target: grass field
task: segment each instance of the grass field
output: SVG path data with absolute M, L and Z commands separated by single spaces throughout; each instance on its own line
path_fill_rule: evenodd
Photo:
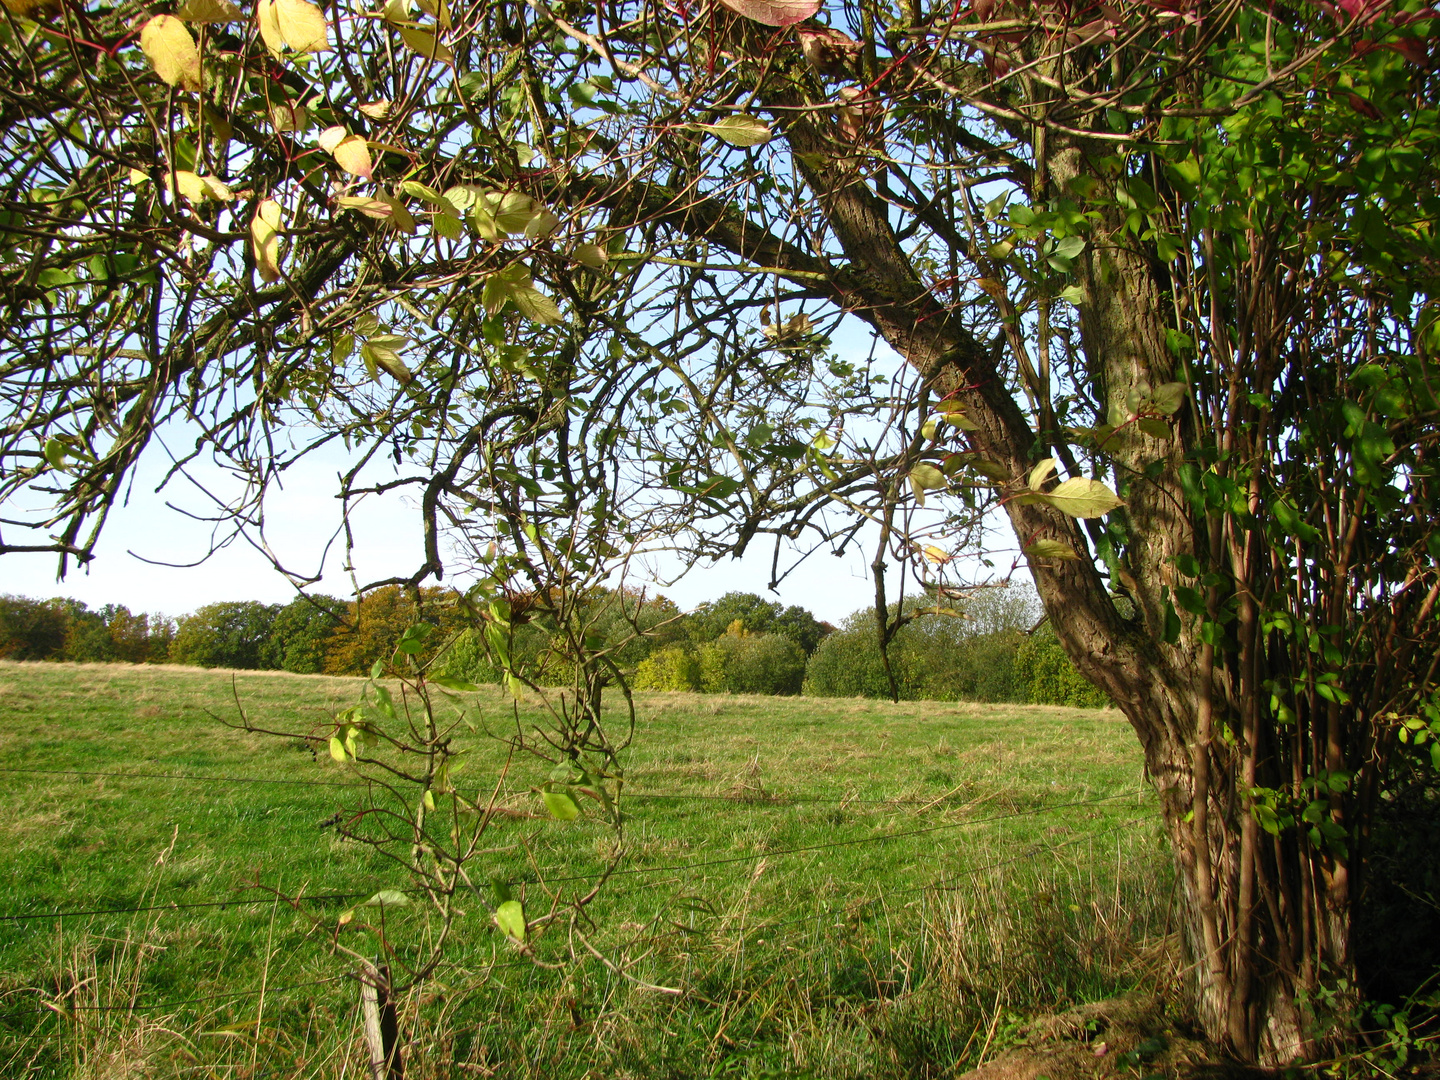
M 437 976 L 399 1002 L 410 1076 L 663 1077 L 722 1076 L 885 1077 L 954 1075 L 1005 1044 L 1026 1013 L 1105 997 L 1155 977 L 1153 944 L 1168 931 L 1169 869 L 1133 736 L 1116 712 L 1037 707 L 642 694 L 634 743 L 625 753 L 625 861 L 587 913 L 598 960 L 562 930 L 542 937 L 522 956 L 478 903 L 468 909 Z M 319 732 L 361 693 L 362 680 L 158 667 L 0 664 L 0 1077 L 363 1076 L 354 961 L 330 947 L 338 913 L 377 890 L 406 888 L 408 879 L 378 854 L 321 826 L 364 794 L 353 771 L 310 743 L 235 730 L 240 709 L 257 726 Z M 487 836 L 486 872 L 517 880 L 537 868 L 582 878 L 598 869 L 614 838 L 598 821 L 553 822 L 531 789 L 545 779 L 545 767 L 520 759 L 506 776 L 505 815 Z M 505 750 L 475 735 L 464 784 L 492 785 Z M 401 948 L 421 945 L 430 929 L 419 906 L 399 910 L 389 930 Z M 475 696 L 481 713 L 503 724 L 511 710 L 498 691 Z M 352 897 L 289 907 L 265 892 Z

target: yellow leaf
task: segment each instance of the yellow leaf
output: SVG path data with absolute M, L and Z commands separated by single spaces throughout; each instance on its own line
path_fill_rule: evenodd
M 927 545 L 921 550 L 927 560 L 938 565 L 942 565 L 951 560 L 951 555 L 944 549 L 934 545 Z
M 417 0 L 418 5 L 421 9 L 435 18 L 442 29 L 450 29 L 452 24 L 448 0 Z
M 190 171 L 176 170 L 170 178 L 171 193 L 181 195 L 195 203 L 210 200 L 224 202 L 233 201 L 234 195 L 224 183 L 212 177 L 202 177 Z
M 336 199 L 336 205 L 343 209 L 351 209 L 381 220 L 388 220 L 393 212 L 391 204 L 380 198 L 376 198 L 353 196 L 342 196 Z
M 772 129 L 763 121 L 745 114 L 733 114 L 713 124 L 695 124 L 690 126 L 714 135 L 726 142 L 739 147 L 748 147 L 765 144 L 773 137 Z
M 317 143 L 321 149 L 333 154 L 335 149 L 349 134 L 344 127 L 336 125 L 325 129 L 317 136 Z
M 429 60 L 449 63 L 454 61 L 453 54 L 432 32 L 418 27 L 402 26 L 400 30 L 401 37 L 406 46 L 419 55 Z
M 226 0 L 186 0 L 176 11 L 177 17 L 187 22 L 207 24 L 214 23 L 228 23 L 242 20 L 244 16 L 240 8 Z
M 149 181 L 149 176 L 144 171 L 137 168 L 131 167 L 128 171 L 128 178 L 131 185 L 138 186 Z
M 979 429 L 979 425 L 969 417 L 962 406 L 952 401 L 948 401 L 941 404 L 941 414 L 946 422 L 955 427 L 967 431 L 974 431 Z
M 1071 545 L 1062 541 L 1050 539 L 1037 539 L 1024 549 L 1026 555 L 1035 558 L 1054 558 L 1064 560 L 1075 560 L 1080 557 Z
M 327 22 L 319 9 L 305 0 L 272 0 L 280 34 L 284 42 L 297 52 L 315 53 L 329 51 Z
M 391 209 L 389 223 L 399 231 L 407 235 L 415 233 L 417 229 L 415 220 L 408 210 L 399 199 L 387 193 L 382 191 L 379 196 Z
M 1027 487 L 1034 491 L 1038 491 L 1046 481 L 1056 470 L 1057 464 L 1055 458 L 1051 457 L 1042 460 L 1033 467 L 1027 479 Z
M 585 243 L 577 246 L 572 253 L 573 257 L 582 264 L 593 269 L 603 269 L 607 263 L 609 256 L 605 248 L 598 244 L 590 243 Z
M 363 103 L 358 106 L 359 112 L 373 119 L 384 120 L 388 115 L 392 106 L 391 102 L 386 99 L 372 102 Z
M 947 484 L 946 478 L 941 470 L 930 464 L 922 462 L 914 466 L 910 472 L 909 476 L 914 485 L 924 490 L 937 490 L 945 488 Z
M 542 206 L 538 206 L 524 228 L 524 235 L 528 238 L 543 238 L 551 235 L 560 224 L 560 220 L 558 216 Z
M 1035 496 L 1041 501 L 1053 506 L 1071 517 L 1086 518 L 1095 518 L 1103 516 L 1124 503 L 1105 483 L 1095 479 L 1078 477 L 1064 481 L 1049 493 Z
M 373 165 L 365 138 L 357 135 L 347 135 L 330 149 L 336 161 L 345 172 L 369 180 L 373 174 Z
M 524 232 L 535 213 L 535 204 L 533 199 L 521 192 L 513 191 L 500 192 L 490 191 L 485 197 L 497 225 L 503 231 L 510 234 L 519 234 Z
M 382 17 L 385 21 L 398 25 L 407 24 L 410 20 L 410 9 L 409 0 L 388 0 L 382 11 Z
M 308 126 L 308 112 L 304 105 L 297 104 L 282 103 L 271 106 L 270 117 L 273 128 L 278 133 L 302 131 Z
M 171 86 L 197 91 L 201 89 L 201 66 L 200 55 L 193 37 L 182 21 L 170 15 L 159 15 L 150 19 L 141 30 L 140 45 L 161 79 Z
M 251 224 L 251 233 L 255 262 L 262 281 L 269 283 L 279 280 L 279 231 L 282 221 L 282 211 L 278 203 L 271 199 L 266 199 L 259 204 Z
M 235 196 L 231 189 L 224 183 L 213 177 L 202 177 L 210 199 L 221 202 L 229 202 L 234 200 Z
M 284 52 L 285 40 L 279 24 L 278 14 L 274 0 L 257 0 L 256 15 L 259 31 L 268 49 L 277 56 Z

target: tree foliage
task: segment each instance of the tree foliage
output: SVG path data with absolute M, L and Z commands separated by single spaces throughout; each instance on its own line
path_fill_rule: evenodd
M 169 652 L 171 662 L 207 667 L 222 667 L 240 669 L 256 669 L 262 666 L 261 657 L 269 642 L 280 607 L 253 601 L 235 601 L 204 605 L 191 614 L 180 619 Z
M 800 693 L 807 660 L 801 647 L 789 637 L 778 633 L 751 633 L 737 619 L 727 632 L 698 648 L 696 655 L 700 689 L 708 693 L 727 693 L 781 695 L 791 695 Z
M 1019 664 L 1021 656 L 1034 651 L 1032 631 L 1038 615 L 1038 599 L 1031 588 L 1017 583 L 1004 588 L 981 588 L 939 617 L 934 615 L 906 620 L 892 636 L 883 660 L 879 643 L 879 629 L 873 609 L 854 612 L 839 630 L 824 639 L 806 667 L 805 693 L 822 696 L 898 697 L 910 700 L 967 700 L 989 702 L 1033 702 L 1089 706 L 1106 704 L 1056 645 L 1055 673 L 1076 682 L 1090 693 L 1064 701 L 1052 701 L 1053 693 L 1036 679 L 1037 669 Z M 887 615 L 892 621 L 903 615 L 893 608 Z M 929 605 L 917 600 L 911 608 L 924 610 Z
M 797 605 L 783 606 L 777 601 L 770 601 L 756 594 L 731 591 L 714 601 L 702 603 L 685 619 L 690 638 L 697 643 L 710 642 L 724 634 L 737 619 L 748 632 L 780 634 L 795 642 L 809 656 L 826 634 L 824 626 L 806 609 Z
M 1428 48 L 1436 16 L 1416 0 L 1270 5 L 1171 0 L 1134 4 L 801 2 L 779 5 L 392 3 L 332 19 L 305 1 L 158 12 L 66 2 L 0 23 L 0 258 L 2 262 L 0 491 L 20 506 L 0 550 L 48 550 L 84 562 L 134 463 L 168 422 L 247 481 L 214 515 L 258 533 L 266 493 L 302 453 L 333 442 L 352 451 L 339 505 L 382 492 L 413 496 L 424 545 L 417 567 L 374 586 L 413 589 L 459 564 L 474 571 L 462 607 L 512 690 L 530 685 L 510 660 L 517 629 L 540 624 L 575 693 L 556 701 L 558 755 L 613 757 L 598 701 L 625 671 L 584 612 L 598 588 L 654 547 L 701 559 L 771 540 L 807 551 L 847 548 L 866 519 L 879 527 L 875 638 L 882 659 L 921 610 L 888 590 L 946 605 L 968 591 L 956 554 L 987 538 L 981 510 L 1001 506 L 1014 537 L 1007 557 L 1027 561 L 1061 647 L 1136 728 L 1174 848 L 1193 996 L 1204 1030 L 1239 1056 L 1278 1064 L 1319 1053 L 1327 1023 L 1314 1006 L 1356 983 L 1351 914 L 1364 889 L 1369 829 L 1395 753 L 1430 753 L 1440 726 L 1436 483 L 1440 121 Z M 857 319 L 905 361 L 900 370 L 831 346 L 844 321 Z M 443 736 L 421 724 L 417 744 L 444 758 Z
M 314 594 L 299 596 L 276 612 L 268 637 L 259 649 L 258 662 L 262 668 L 305 674 L 319 673 L 324 670 L 327 644 L 340 626 L 347 611 L 346 602 L 336 597 Z
M 79 662 L 104 662 L 155 663 L 167 661 L 175 627 L 173 621 L 163 616 L 131 613 L 126 606 L 106 604 L 96 611 L 73 599 L 38 600 L 8 595 L 0 598 L 0 656 L 17 660 L 63 660 Z

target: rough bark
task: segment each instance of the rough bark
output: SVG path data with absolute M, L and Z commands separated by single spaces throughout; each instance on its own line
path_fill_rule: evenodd
M 1169 445 L 1131 427 L 1106 449 L 1115 465 L 1131 542 L 1117 573 L 1134 613 L 1123 619 L 1092 561 L 1031 560 L 1031 571 L 1049 618 L 1069 657 L 1123 711 L 1139 739 L 1174 853 L 1191 994 L 1197 1018 L 1211 1039 L 1242 1059 L 1280 1066 L 1315 1051 L 1311 1025 L 1299 1008 L 1303 979 L 1300 949 L 1282 934 L 1283 922 L 1305 915 L 1281 910 L 1276 879 L 1300 879 L 1310 870 L 1311 853 L 1277 843 L 1267 853 L 1242 789 L 1257 782 L 1260 749 L 1253 720 L 1259 658 L 1242 656 L 1242 687 L 1226 687 L 1213 650 L 1188 626 L 1173 644 L 1165 644 L 1166 590 L 1176 583 L 1174 559 L 1220 545 L 1225 537 L 1200 535 L 1175 473 L 1201 417 L 1184 417 Z M 801 163 L 828 159 L 825 168 L 801 165 L 848 260 L 843 305 L 870 324 L 944 395 L 960 401 L 980 427 L 970 434 L 971 449 L 1011 470 L 1013 494 L 1045 445 L 1060 444 L 1054 433 L 1035 431 L 1010 393 L 999 361 L 932 300 L 890 225 L 887 207 L 868 186 L 858 164 L 835 159 L 833 136 L 811 114 L 791 123 L 786 134 Z M 1169 298 L 1141 244 L 1124 241 L 1119 221 L 1105 221 L 1076 271 L 1085 293 L 1081 335 L 1092 378 L 1106 402 L 1120 405 L 1135 386 L 1171 381 L 1174 361 L 1164 346 Z M 1040 537 L 1059 539 L 1085 551 L 1087 538 L 1077 522 L 1049 506 L 1009 500 L 1004 507 L 1021 548 Z M 1348 962 L 1349 892 L 1324 871 L 1323 912 L 1310 928 L 1333 963 Z M 1051 146 L 1050 182 L 1059 185 L 1089 169 L 1082 146 Z M 1235 746 L 1222 745 L 1216 736 L 1218 719 L 1242 737 Z M 1252 717 L 1227 713 L 1236 694 L 1251 705 Z

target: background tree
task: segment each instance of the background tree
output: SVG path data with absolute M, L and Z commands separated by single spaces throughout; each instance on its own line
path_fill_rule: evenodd
M 824 627 L 808 610 L 797 605 L 784 607 L 777 601 L 768 600 L 756 594 L 731 591 L 716 600 L 701 603 L 686 619 L 690 639 L 697 643 L 711 642 L 723 634 L 738 619 L 747 631 L 762 633 L 777 633 L 792 639 L 808 656 L 825 635 Z
M 480 571 L 464 600 L 508 681 L 514 628 L 539 622 L 574 675 L 557 745 L 614 750 L 600 728 L 599 695 L 624 675 L 577 614 L 591 591 L 647 544 L 710 557 L 766 540 L 843 550 L 863 519 L 877 523 L 875 632 L 880 653 L 920 612 L 904 596 L 964 596 L 954 554 L 983 539 L 983 508 L 1001 505 L 1064 651 L 1136 728 L 1174 847 L 1193 998 L 1204 1030 L 1239 1056 L 1275 1063 L 1317 1053 L 1328 1022 L 1315 1008 L 1355 982 L 1351 911 L 1363 892 L 1370 823 L 1401 733 L 1428 724 L 1437 671 L 1435 454 L 1436 74 L 1426 61 L 1433 14 L 1410 0 L 1286 9 L 1247 4 L 905 4 L 733 1 L 700 9 L 625 2 L 602 9 L 477 1 L 326 22 L 318 7 L 260 5 L 257 35 L 207 26 L 248 12 L 153 16 L 131 35 L 133 9 L 63 5 L 57 22 L 0 25 L 4 283 L 2 490 L 50 509 L 10 528 L 3 550 L 47 550 L 85 561 L 129 470 L 161 424 L 181 417 L 249 484 L 217 514 L 256 528 L 266 489 L 306 449 L 343 440 L 357 462 L 341 480 L 341 505 L 377 492 L 413 492 L 425 545 L 419 568 L 388 583 L 413 589 L 457 560 Z M 871 361 L 831 356 L 828 334 L 858 318 L 905 361 L 893 381 Z
M 66 613 L 62 605 L 47 601 L 37 601 L 22 597 L 7 595 L 0 598 L 0 655 L 13 660 L 40 660 L 60 657 L 65 647 L 67 626 Z
M 268 636 L 258 652 L 259 667 L 270 669 L 279 669 L 302 674 L 318 673 L 323 671 L 327 644 L 347 612 L 347 602 L 335 597 L 320 595 L 307 595 L 298 597 L 277 611 Z
M 261 668 L 261 655 L 270 637 L 280 607 L 252 601 L 236 601 L 206 605 L 179 620 L 174 638 L 170 645 L 168 657 L 171 662 L 207 667 L 225 667 L 245 670 Z

